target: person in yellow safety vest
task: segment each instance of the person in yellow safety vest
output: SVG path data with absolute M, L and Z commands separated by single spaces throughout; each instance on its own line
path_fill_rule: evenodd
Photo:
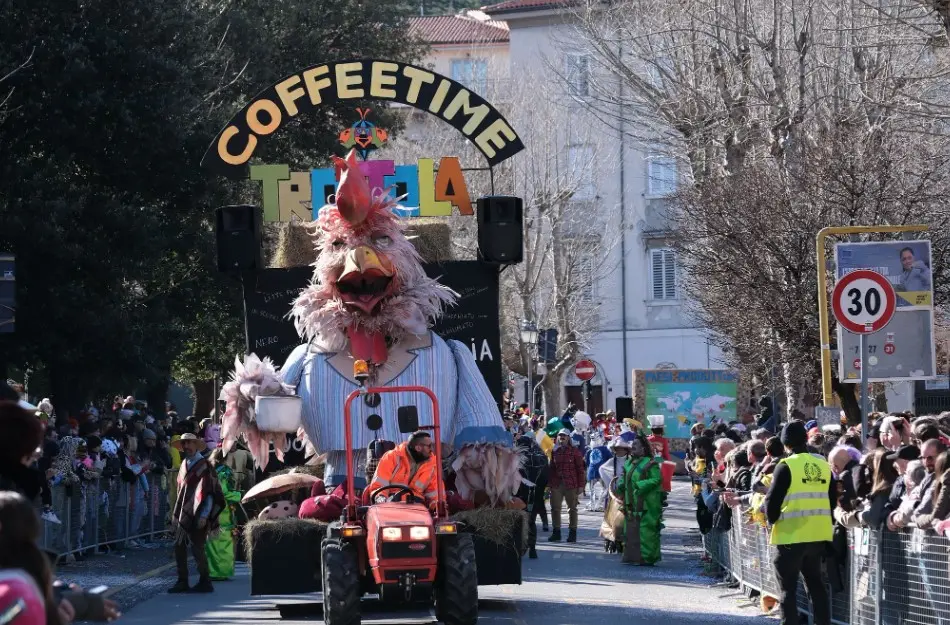
M 836 489 L 828 462 L 821 456 L 811 454 L 806 450 L 807 435 L 804 422 L 791 420 L 782 430 L 781 439 L 789 454 L 776 465 L 765 501 L 767 519 L 771 526 L 770 544 L 777 546 L 773 563 L 780 588 L 783 625 L 798 625 L 797 593 L 798 579 L 801 573 L 813 604 L 814 625 L 830 625 L 830 607 L 828 590 L 822 580 L 821 561 L 827 542 L 832 539 L 833 529 L 832 511 L 835 505 Z
M 420 430 L 412 434 L 407 442 L 399 444 L 396 448 L 386 452 L 381 458 L 372 481 L 366 490 L 370 494 L 381 487 L 391 485 L 403 485 L 408 487 L 416 497 L 431 507 L 438 501 L 438 489 L 437 472 L 442 468 L 436 466 L 436 458 L 433 452 L 433 440 L 428 432 Z M 396 488 L 381 493 L 381 496 L 388 497 L 397 494 Z

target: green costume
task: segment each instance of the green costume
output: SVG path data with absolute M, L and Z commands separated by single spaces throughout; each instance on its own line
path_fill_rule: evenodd
M 662 511 L 662 494 L 660 465 L 652 458 L 641 457 L 628 459 L 625 465 L 625 473 L 617 488 L 624 501 L 625 531 L 623 562 L 652 565 L 661 560 L 660 547 L 660 527 Z
M 211 579 L 215 581 L 229 580 L 235 574 L 234 541 L 233 536 L 234 522 L 233 508 L 241 501 L 241 493 L 233 488 L 233 473 L 228 466 L 222 464 L 216 467 L 216 473 L 221 486 L 226 504 L 218 518 L 220 530 L 216 537 L 207 541 L 205 546 Z

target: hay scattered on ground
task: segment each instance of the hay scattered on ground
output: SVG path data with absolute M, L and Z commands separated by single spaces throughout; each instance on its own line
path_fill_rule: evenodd
M 254 544 L 260 539 L 262 534 L 267 533 L 275 536 L 278 540 L 286 536 L 300 536 L 309 534 L 317 536 L 322 540 L 322 536 L 326 533 L 327 523 L 311 519 L 288 518 L 277 520 L 251 520 L 245 527 L 244 534 L 245 552 L 249 562 L 252 557 Z
M 519 521 L 521 522 L 522 538 L 521 544 L 526 546 L 528 538 L 528 517 L 525 511 L 481 507 L 473 510 L 459 512 L 451 516 L 452 519 L 463 523 L 476 534 L 500 546 L 516 550 L 518 545 L 511 539 L 514 528 Z

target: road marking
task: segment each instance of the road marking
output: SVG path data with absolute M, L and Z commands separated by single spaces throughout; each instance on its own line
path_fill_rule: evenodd
M 559 559 L 561 558 L 561 554 L 560 553 L 556 553 L 551 557 L 554 559 Z

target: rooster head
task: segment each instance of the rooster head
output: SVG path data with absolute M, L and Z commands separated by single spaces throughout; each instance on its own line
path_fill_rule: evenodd
M 313 281 L 295 300 L 292 312 L 298 332 L 306 341 L 316 340 L 327 348 L 337 350 L 345 346 L 347 336 L 357 331 L 395 342 L 407 334 L 422 334 L 431 326 L 447 304 L 454 302 L 455 294 L 426 275 L 419 255 L 404 233 L 402 225 L 392 209 L 397 203 L 384 189 L 370 189 L 357 160 L 354 150 L 344 159 L 334 158 L 340 181 L 333 202 L 321 208 L 314 224 L 315 242 L 318 253 Z

